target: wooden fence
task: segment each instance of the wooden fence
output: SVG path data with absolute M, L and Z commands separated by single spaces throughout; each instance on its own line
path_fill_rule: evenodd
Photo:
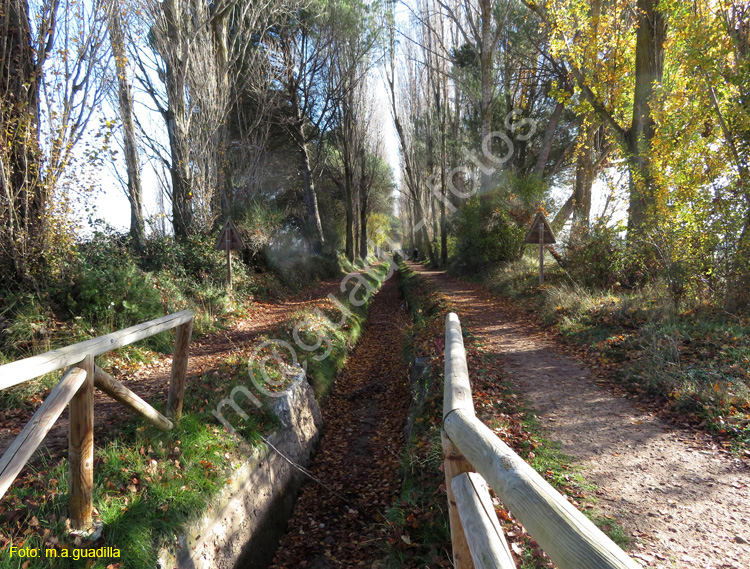
M 190 342 L 194 316 L 191 311 L 182 311 L 103 336 L 0 366 L 0 390 L 28 381 L 48 373 L 69 368 L 30 420 L 0 459 L 0 499 L 4 495 L 69 402 L 69 462 L 70 466 L 69 509 L 71 528 L 75 530 L 91 529 L 93 508 L 94 387 L 99 389 L 161 429 L 168 431 L 181 416 Z M 173 328 L 177 329 L 167 404 L 167 418 L 118 381 L 95 365 L 93 358 Z
M 460 322 L 456 314 L 450 313 L 446 320 L 445 365 L 445 382 L 442 435 L 454 562 L 456 569 L 477 568 L 515 569 L 515 564 L 495 513 L 485 480 L 489 483 L 500 500 L 526 529 L 559 569 L 636 569 L 641 566 L 633 560 L 479 420 L 475 416 Z

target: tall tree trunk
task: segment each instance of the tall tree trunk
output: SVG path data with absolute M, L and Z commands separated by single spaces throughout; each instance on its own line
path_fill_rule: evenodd
M 360 209 L 358 199 L 358 193 L 354 198 L 354 213 L 353 217 L 354 221 L 353 226 L 353 241 L 354 253 L 355 259 L 361 256 L 360 244 L 359 240 L 360 230 L 360 217 L 359 213 Z
M 359 228 L 360 232 L 360 240 L 359 255 L 363 260 L 368 256 L 367 235 L 367 197 L 363 197 L 362 200 L 359 214 L 360 220 Z
M 318 203 L 309 158 L 307 143 L 303 140 L 299 147 L 299 164 L 302 177 L 307 221 L 311 231 L 314 231 L 314 238 L 316 241 L 313 245 L 313 252 L 320 253 L 321 246 L 324 242 L 324 236 L 318 207 Z
M 734 134 L 724 118 L 714 87 L 709 86 L 712 102 L 724 135 L 725 143 L 729 148 L 738 172 L 737 186 L 744 202 L 744 220 L 736 251 L 732 260 L 732 277 L 727 290 L 726 307 L 731 311 L 744 309 L 746 311 L 750 310 L 750 162 L 748 158 L 748 149 L 750 149 L 750 130 L 746 126 Z M 740 2 L 736 2 L 725 16 L 727 31 L 734 44 L 735 52 L 736 70 L 750 64 L 750 11 Z M 743 154 L 738 146 L 736 138 L 741 138 L 745 150 Z M 746 113 L 750 112 L 750 104 L 746 100 L 744 104 Z
M 290 82 L 289 93 L 293 111 L 297 118 L 289 127 L 290 133 L 298 148 L 299 166 L 303 184 L 304 199 L 308 229 L 313 235 L 313 249 L 314 253 L 320 253 L 324 240 L 324 236 L 319 212 L 317 196 L 314 184 L 310 162 L 307 139 L 305 135 L 304 120 L 298 101 L 296 88 L 291 80 Z
M 355 236 L 354 231 L 354 185 L 352 169 L 346 158 L 345 160 L 344 171 L 345 182 L 344 180 L 345 191 L 346 226 L 345 233 L 345 253 L 348 260 L 352 263 L 356 257 L 354 247 Z
M 593 157 L 594 137 L 599 125 L 593 125 L 587 121 L 582 125 L 583 135 L 579 147 L 576 165 L 576 174 L 574 190 L 573 226 L 585 228 L 589 226 L 592 195 L 592 187 L 594 179 L 594 168 Z
M 3 0 L 0 6 L 2 37 L 0 44 L 0 92 L 2 99 L 0 111 L 0 222 L 3 228 L 0 239 L 0 261 L 4 265 L 0 282 L 5 281 L 9 285 L 16 285 L 29 276 L 31 263 L 41 263 L 47 241 L 48 208 L 52 190 L 41 178 L 41 150 L 39 140 L 39 92 L 42 67 L 47 51 L 51 48 L 58 2 L 53 2 L 45 20 L 37 25 L 37 32 L 40 36 L 38 54 L 35 49 L 27 0 Z
M 436 264 L 436 258 L 432 244 L 429 236 L 428 229 L 429 219 L 419 198 L 414 200 L 416 221 L 418 228 L 418 237 L 420 245 L 419 246 L 421 250 L 420 255 L 424 254 L 425 248 L 431 263 Z
M 447 225 L 446 200 L 448 199 L 446 174 L 447 168 L 447 155 L 445 125 L 445 119 L 441 124 L 441 188 L 440 211 L 440 265 L 444 267 L 447 263 L 448 254 L 447 247 Z
M 209 8 L 211 21 L 212 37 L 215 55 L 217 80 L 218 89 L 224 94 L 225 100 L 233 98 L 233 86 L 230 77 L 229 44 L 229 23 L 230 3 L 222 10 L 218 9 L 219 3 L 212 3 Z M 226 118 L 221 123 L 216 134 L 218 145 L 216 152 L 216 166 L 218 170 L 218 185 L 219 193 L 218 206 L 221 220 L 231 216 L 231 212 L 234 201 L 232 179 L 230 172 L 229 155 L 231 143 L 228 122 Z M 229 111 L 229 104 L 225 109 Z
M 480 62 L 481 88 L 480 114 L 481 122 L 481 136 L 483 142 L 492 130 L 492 111 L 494 68 L 494 44 L 492 35 L 492 12 L 493 4 L 492 0 L 480 0 L 481 16 L 481 39 Z M 481 193 L 490 190 L 491 176 L 484 168 L 481 173 Z M 491 166 L 486 158 L 482 158 L 486 166 Z
M 749 310 L 750 304 L 750 204 L 746 204 L 747 212 L 741 234 L 737 244 L 737 248 L 733 256 L 732 263 L 734 274 L 727 291 L 725 306 L 730 311 Z
M 556 129 L 565 106 L 562 102 L 558 102 L 548 122 L 542 142 L 540 152 L 532 172 L 535 176 L 542 177 L 554 142 L 554 137 Z
M 138 154 L 134 114 L 132 86 L 129 80 L 123 30 L 121 21 L 119 0 L 111 0 L 107 8 L 108 26 L 112 51 L 115 59 L 116 71 L 118 82 L 118 99 L 120 115 L 123 125 L 123 132 L 124 154 L 128 179 L 127 194 L 130 205 L 131 218 L 130 223 L 130 235 L 137 250 L 142 250 L 144 238 L 144 223 L 142 209 L 142 190 L 139 158 Z
M 557 232 L 561 230 L 573 212 L 575 205 L 575 191 L 569 197 L 555 216 L 550 224 L 554 232 Z
M 169 53 L 162 54 L 166 63 L 165 67 L 168 107 L 165 117 L 171 155 L 170 174 L 172 186 L 172 212 L 175 237 L 183 239 L 192 233 L 194 222 L 190 168 L 190 154 L 188 144 L 188 121 L 185 98 L 188 67 L 188 42 L 181 24 L 183 16 L 178 0 L 165 0 L 162 4 L 166 26 Z
M 659 0 L 637 0 L 638 26 L 636 39 L 635 84 L 632 123 L 627 135 L 630 169 L 630 191 L 628 229 L 629 236 L 638 234 L 651 217 L 661 209 L 661 197 L 658 192 L 651 168 L 650 153 L 655 131 L 655 122 L 652 111 L 655 86 L 662 81 L 664 66 L 664 44 L 666 40 L 667 28 L 666 19 L 659 6 Z

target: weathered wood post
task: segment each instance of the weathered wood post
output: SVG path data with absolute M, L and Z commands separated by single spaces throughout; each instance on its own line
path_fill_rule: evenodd
M 95 370 L 95 387 L 138 414 L 142 417 L 161 430 L 171 430 L 173 427 L 173 423 L 141 398 L 110 375 L 96 365 Z
M 73 530 L 89 530 L 92 526 L 93 502 L 94 400 L 94 355 L 88 355 L 77 366 L 86 372 L 86 377 L 81 386 L 70 401 L 69 440 L 70 487 L 69 494 L 70 525 Z
M 473 471 L 472 466 L 452 443 L 445 433 L 441 431 L 441 437 L 444 462 L 444 470 L 448 503 L 450 528 L 454 565 L 456 569 L 474 569 L 471 553 L 460 517 L 452 483 L 453 479 L 459 475 Z
M 229 232 L 225 232 L 225 240 L 227 263 L 227 275 L 228 289 L 231 293 L 232 289 L 232 268 L 231 241 L 230 237 Z
M 167 402 L 167 416 L 176 422 L 180 420 L 182 410 L 189 353 L 190 342 L 193 324 L 192 318 L 187 322 L 182 324 L 176 328 L 176 334 L 171 376 Z
M 474 415 L 474 410 L 461 328 L 457 315 L 452 313 L 446 317 L 445 376 L 446 384 L 444 394 L 443 419 L 458 408 Z M 454 564 L 457 569 L 474 569 L 474 564 L 458 511 L 452 483 L 453 479 L 463 473 L 472 472 L 473 468 L 451 441 L 444 431 L 441 431 L 441 437 L 444 460 L 444 466 Z
M 535 217 L 527 233 L 525 240 L 526 243 L 538 243 L 539 251 L 539 285 L 544 285 L 544 246 L 547 244 L 552 244 L 556 242 L 554 234 L 545 217 L 543 212 L 539 211 Z
M 246 248 L 239 233 L 230 218 L 228 217 L 214 247 L 218 250 L 226 250 L 227 268 L 227 281 L 228 291 L 232 291 L 232 260 L 231 251 L 234 249 L 240 250 Z
M 461 474 L 453 479 L 452 485 L 466 538 L 469 544 L 473 562 L 476 569 L 517 569 L 495 510 L 485 480 L 481 475 L 475 472 Z
M 543 285 L 544 281 L 544 274 L 543 270 L 544 264 L 544 226 L 540 222 L 539 227 L 539 286 Z

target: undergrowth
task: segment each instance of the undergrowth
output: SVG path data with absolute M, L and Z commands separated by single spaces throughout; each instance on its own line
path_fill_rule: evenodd
M 286 269 L 267 263 L 262 272 L 238 259 L 233 264 L 233 290 L 226 289 L 226 252 L 215 250 L 214 243 L 216 236 L 211 234 L 195 234 L 180 242 L 169 236 L 148 238 L 140 252 L 135 251 L 128 237 L 109 230 L 97 232 L 90 240 L 78 245 L 75 254 L 62 263 L 58 278 L 46 283 L 46 288 L 33 292 L 16 292 L 0 295 L 0 365 L 83 341 L 183 310 L 191 310 L 195 314 L 192 336 L 196 337 L 225 328 L 245 314 L 248 303 L 258 297 L 279 298 L 321 279 L 339 276 L 355 268 L 351 265 L 338 265 L 335 259 L 304 259 L 304 267 L 316 267 L 299 274 L 299 279 L 286 278 Z M 132 371 L 140 364 L 172 352 L 174 332 L 168 331 L 106 354 L 97 360 L 100 367 L 114 365 L 125 371 Z M 43 394 L 60 379 L 61 371 L 0 391 L 0 410 L 20 415 L 37 407 L 39 394 Z
M 655 398 L 667 417 L 680 422 L 689 422 L 716 434 L 724 447 L 749 455 L 750 435 L 750 321 L 746 316 L 733 314 L 703 303 L 675 297 L 673 283 L 656 279 L 637 289 L 626 289 L 621 287 L 595 288 L 582 286 L 549 258 L 545 270 L 545 286 L 539 287 L 536 261 L 529 256 L 476 278 L 556 329 L 565 341 L 582 349 L 610 371 L 614 378 L 632 390 Z

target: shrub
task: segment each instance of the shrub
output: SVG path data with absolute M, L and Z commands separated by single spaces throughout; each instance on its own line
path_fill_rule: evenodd
M 123 328 L 163 315 L 163 308 L 160 295 L 150 275 L 142 271 L 127 247 L 127 240 L 98 233 L 91 241 L 80 248 L 78 270 L 68 295 L 70 312 L 82 317 L 96 327 L 112 330 Z
M 580 285 L 602 288 L 613 285 L 621 277 L 620 273 L 624 259 L 625 243 L 620 233 L 623 229 L 619 226 L 608 226 L 601 222 L 597 222 L 589 227 L 575 227 L 572 231 L 563 256 L 563 263 L 570 276 Z
M 241 233 L 246 246 L 253 256 L 263 250 L 270 242 L 274 234 L 281 229 L 284 217 L 284 213 L 275 209 L 258 199 L 254 199 L 244 207 L 236 209 L 233 213 L 233 217 L 235 225 Z
M 155 271 L 166 270 L 177 275 L 184 275 L 185 273 L 182 263 L 182 247 L 172 236 L 151 236 L 145 240 L 143 250 L 141 257 L 141 267 L 146 271 Z
M 470 199 L 459 212 L 456 221 L 456 231 L 457 239 L 454 266 L 459 272 L 467 273 L 485 269 L 492 265 L 517 260 L 523 253 L 524 231 L 495 198 L 485 196 Z

